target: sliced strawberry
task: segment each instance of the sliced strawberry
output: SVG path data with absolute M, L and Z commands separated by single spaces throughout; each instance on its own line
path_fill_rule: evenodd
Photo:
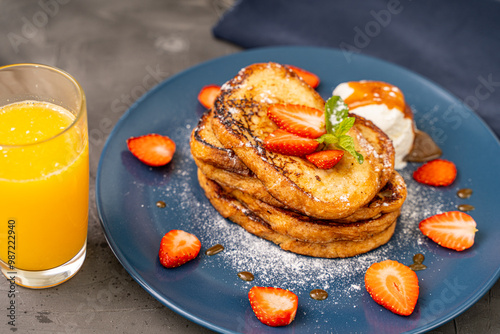
M 476 223 L 472 217 L 464 212 L 456 211 L 451 211 L 432 216 L 423 220 L 419 224 L 419 228 L 422 233 L 441 246 L 459 251 L 462 251 L 469 248 L 474 244 L 475 232 L 477 232 Z
M 321 110 L 300 105 L 288 104 L 273 104 L 268 109 L 267 114 L 270 119 L 274 121 L 279 128 L 302 137 L 315 139 L 326 133 L 324 112 Z
M 381 305 L 394 313 L 407 316 L 412 313 L 416 305 L 419 293 L 418 277 L 415 272 L 408 267 L 396 261 L 390 260 L 386 260 L 381 262 L 372 264 L 368 269 L 365 275 L 365 286 L 368 292 L 375 302 Z
M 127 140 L 127 146 L 131 153 L 144 163 L 150 166 L 163 166 L 170 162 L 175 152 L 176 146 L 173 140 L 168 137 L 157 134 L 150 134 L 138 137 L 132 137 Z
M 269 151 L 286 155 L 297 156 L 304 156 L 313 152 L 316 150 L 319 144 L 316 140 L 300 137 L 280 129 L 276 130 L 264 139 L 264 147 Z
M 201 244 L 198 238 L 193 234 L 180 230 L 171 230 L 163 236 L 159 251 L 159 257 L 161 264 L 167 268 L 172 268 L 180 266 L 197 257 L 201 248 Z
M 319 85 L 320 81 L 319 77 L 313 73 L 293 65 L 286 65 L 287 67 L 291 69 L 299 76 L 308 84 L 313 88 L 315 88 Z
M 421 183 L 433 186 L 447 186 L 453 183 L 455 179 L 457 174 L 457 170 L 453 162 L 441 159 L 436 159 L 426 163 L 418 168 L 413 174 L 413 178 L 417 181 Z
M 208 85 L 203 87 L 199 93 L 198 98 L 198 100 L 204 107 L 208 109 L 212 108 L 215 102 L 215 101 L 221 90 L 221 87 L 217 85 Z
M 251 306 L 257 318 L 263 323 L 273 327 L 289 325 L 294 319 L 297 311 L 298 303 L 298 297 L 293 292 L 279 288 L 269 287 L 259 287 L 255 286 L 249 290 L 248 296 Z
M 321 169 L 329 169 L 336 165 L 340 161 L 344 154 L 344 150 L 323 150 L 325 151 L 320 151 L 307 155 L 306 154 L 306 158 L 317 167 Z

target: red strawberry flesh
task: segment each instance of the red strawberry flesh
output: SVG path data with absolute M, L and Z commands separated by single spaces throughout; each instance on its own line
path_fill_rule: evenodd
M 300 137 L 296 135 L 292 134 L 280 129 L 275 130 L 275 131 L 265 138 L 264 143 L 264 147 L 269 151 L 286 155 L 295 156 L 304 156 L 311 153 L 315 151 L 320 144 L 316 140 Z
M 313 88 L 315 88 L 319 85 L 320 81 L 319 77 L 313 73 L 296 66 L 292 65 L 285 65 L 292 70 L 308 84 Z
M 477 232 L 476 223 L 472 217 L 464 212 L 456 211 L 451 211 L 432 216 L 423 220 L 419 224 L 419 228 L 422 233 L 441 246 L 458 251 L 462 251 L 471 247 L 474 243 L 475 233 Z
M 137 137 L 132 137 L 127 140 L 127 147 L 131 153 L 144 163 L 150 166 L 162 166 L 168 164 L 172 159 L 176 149 L 176 146 L 174 141 L 168 137 L 157 134 L 150 134 Z
M 249 291 L 248 296 L 252 309 L 259 320 L 266 325 L 274 327 L 281 326 L 285 326 L 291 323 L 294 319 L 297 311 L 298 303 L 298 297 L 292 292 L 280 288 L 270 287 L 254 287 Z
M 220 86 L 216 85 L 208 85 L 203 87 L 199 93 L 198 97 L 198 101 L 206 108 L 209 109 L 213 107 L 216 99 L 220 92 L 221 88 Z
M 199 240 L 195 235 L 181 230 L 172 230 L 165 234 L 161 241 L 159 253 L 159 258 L 162 265 L 168 268 L 174 268 L 182 265 L 192 260 L 197 257 L 201 248 L 201 244 Z
M 426 163 L 418 168 L 413 174 L 414 178 L 417 182 L 433 186 L 447 186 L 452 184 L 456 177 L 457 173 L 456 167 L 453 162 L 447 160 L 441 159 L 436 159 Z
M 324 150 L 307 155 L 306 158 L 317 167 L 321 169 L 329 169 L 333 167 L 340 161 L 344 154 L 344 151 L 340 150 Z
M 379 263 L 372 264 L 368 269 L 365 275 L 365 287 L 374 301 L 391 311 L 397 314 L 407 316 L 411 314 L 415 308 L 419 293 L 418 278 L 415 272 L 408 267 L 396 261 L 386 260 Z
M 321 110 L 300 105 L 290 104 L 273 104 L 268 109 L 267 113 L 269 118 L 274 121 L 279 128 L 302 137 L 314 139 L 317 138 L 326 133 L 324 116 L 324 112 Z

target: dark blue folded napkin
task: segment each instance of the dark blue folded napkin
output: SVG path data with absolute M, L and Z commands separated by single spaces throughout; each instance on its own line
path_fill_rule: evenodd
M 215 36 L 246 48 L 276 45 L 308 45 L 332 47 L 344 50 L 346 56 L 357 53 L 371 55 L 395 63 L 412 70 L 432 80 L 451 92 L 480 115 L 500 138 L 500 2 L 491 0 L 472 1 L 468 0 L 374 0 L 367 1 L 353 0 L 241 0 L 223 16 L 213 30 Z

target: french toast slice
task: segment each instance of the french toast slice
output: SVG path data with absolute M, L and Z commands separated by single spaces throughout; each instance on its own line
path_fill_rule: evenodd
M 243 175 L 251 175 L 252 173 L 235 154 L 232 150 L 224 148 L 213 132 L 211 126 L 211 120 L 213 117 L 213 111 L 210 109 L 203 114 L 197 125 L 191 134 L 190 143 L 191 152 L 194 158 L 200 161 L 231 172 Z
M 392 212 L 401 208 L 405 201 L 407 196 L 407 191 L 406 184 L 402 176 L 398 172 L 394 171 L 389 180 L 381 190 L 372 199 L 368 204 L 362 207 L 349 216 L 339 219 L 338 222 L 354 222 L 371 218 L 372 219 L 381 214 Z
M 388 181 L 394 169 L 394 151 L 391 140 L 379 129 L 369 121 L 357 116 L 355 124 L 348 133 L 353 138 L 356 150 L 364 156 L 364 164 L 359 164 L 352 155 L 346 154 L 334 168 L 327 170 L 321 170 L 303 158 L 284 155 L 268 151 L 263 146 L 264 139 L 278 127 L 267 116 L 267 108 L 274 103 L 284 103 L 299 104 L 324 110 L 324 102 L 317 92 L 304 82 L 292 71 L 284 66 L 274 63 L 251 65 L 241 70 L 238 75 L 222 86 L 221 93 L 215 103 L 212 129 L 220 143 L 227 149 L 232 150 L 263 184 L 266 189 L 272 196 L 289 208 L 315 218 L 335 220 L 349 216 L 361 207 L 369 203 Z
M 316 243 L 301 241 L 279 233 L 271 229 L 268 223 L 267 223 L 245 207 L 238 201 L 229 195 L 216 183 L 208 179 L 198 170 L 199 182 L 207 197 L 216 210 L 224 217 L 239 225 L 249 232 L 257 236 L 265 239 L 279 245 L 282 249 L 295 253 L 314 257 L 335 258 L 342 258 L 355 256 L 372 250 L 388 242 L 393 235 L 396 224 L 396 219 L 384 230 L 365 239 L 360 241 L 344 240 L 334 241 L 327 243 Z
M 210 109 L 202 117 L 192 133 L 190 143 L 193 157 L 197 165 L 205 176 L 223 186 L 243 191 L 261 201 L 270 205 L 280 208 L 285 208 L 285 205 L 274 198 L 257 178 L 252 177 L 252 173 L 248 169 L 231 150 L 225 149 L 215 136 L 211 128 L 211 120 L 213 113 Z M 373 218 L 380 214 L 392 212 L 401 207 L 406 198 L 406 185 L 402 177 L 395 170 L 389 180 L 377 195 L 366 205 L 347 217 L 336 220 L 338 222 L 344 222 L 349 223 Z
M 285 208 L 285 205 L 277 200 L 268 192 L 260 181 L 256 177 L 242 175 L 218 168 L 214 166 L 194 158 L 194 160 L 201 172 L 208 178 L 225 187 L 243 191 L 264 202 L 276 207 Z
M 349 223 L 341 223 L 330 220 L 321 220 L 302 215 L 289 210 L 274 207 L 256 199 L 241 191 L 222 187 L 226 193 L 232 196 L 257 216 L 269 224 L 270 228 L 276 232 L 303 241 L 317 243 L 325 243 L 340 240 L 353 240 L 357 241 L 364 240 L 388 228 L 400 214 L 400 208 L 396 209 L 395 211 L 379 215 L 375 218 Z
M 366 205 L 360 208 L 350 215 L 346 217 L 335 220 L 336 223 L 349 223 L 376 218 L 379 215 L 395 211 L 403 205 L 407 195 L 406 184 L 400 174 L 394 171 L 389 180 L 376 196 Z M 216 182 L 225 188 L 233 190 L 239 190 L 260 201 L 277 208 L 288 209 L 283 203 L 279 201 L 270 194 L 259 180 L 255 177 L 242 175 L 218 168 L 214 166 L 194 158 L 196 164 L 203 174 L 209 179 Z

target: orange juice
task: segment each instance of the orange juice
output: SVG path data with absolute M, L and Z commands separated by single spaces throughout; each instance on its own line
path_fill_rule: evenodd
M 15 235 L 15 267 L 24 270 L 44 270 L 57 267 L 72 259 L 86 243 L 88 214 L 88 192 L 89 178 L 88 145 L 86 123 L 61 107 L 45 102 L 25 101 L 0 107 L 0 259 L 7 263 L 7 238 L 9 226 L 14 227 Z

